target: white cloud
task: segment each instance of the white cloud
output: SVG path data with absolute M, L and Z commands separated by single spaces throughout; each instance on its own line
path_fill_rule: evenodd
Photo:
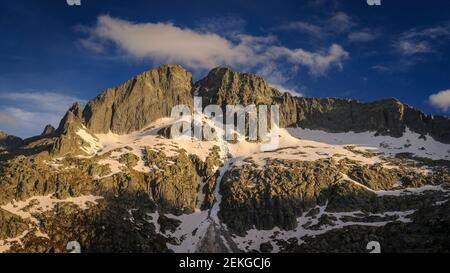
M 47 123 L 56 127 L 63 116 L 72 103 L 77 101 L 84 105 L 85 101 L 75 97 L 53 92 L 40 92 L 35 91 L 31 92 L 0 92 L 0 122 L 1 130 L 5 131 L 10 134 L 19 136 L 24 138 L 40 134 Z
M 348 34 L 348 38 L 350 42 L 367 42 L 372 41 L 378 38 L 379 35 L 370 31 L 366 30 L 362 30 L 364 31 L 358 31 L 352 32 Z
M 343 12 L 336 12 L 330 17 L 326 19 L 314 19 L 310 21 L 293 21 L 273 28 L 273 30 L 280 31 L 295 31 L 308 34 L 313 36 L 317 38 L 324 38 L 331 35 L 339 33 L 347 32 L 352 28 L 357 25 L 349 15 Z
M 274 28 L 275 30 L 292 31 L 297 31 L 302 33 L 306 33 L 312 35 L 316 37 L 322 38 L 323 36 L 327 34 L 327 30 L 326 30 L 321 26 L 313 24 L 308 22 L 300 21 L 293 21 L 295 22 L 290 22 L 281 26 Z
M 38 112 L 28 111 L 24 109 L 12 107 L 8 107 L 6 108 L 0 109 L 0 123 L 2 130 L 9 134 L 18 136 L 24 138 L 41 134 L 46 124 L 51 124 L 56 127 L 62 117 L 60 114 L 51 112 Z
M 398 40 L 394 42 L 394 46 L 399 53 L 406 56 L 410 56 L 420 54 L 432 53 L 436 51 L 436 47 L 437 47 L 444 41 L 450 39 L 450 24 L 447 23 L 439 26 L 427 28 L 419 29 L 412 29 L 401 34 Z
M 14 117 L 14 115 L 12 115 L 9 113 L 8 112 L 10 111 L 0 110 L 0 124 L 7 124 L 12 125 L 17 122 L 17 118 Z
M 106 51 L 108 47 L 108 43 L 112 43 L 117 48 L 127 57 L 143 60 L 148 59 L 163 62 L 179 63 L 195 69 L 209 69 L 221 65 L 236 66 L 248 69 L 269 65 L 287 60 L 294 65 L 307 67 L 312 75 L 322 75 L 333 67 L 342 67 L 344 60 L 348 57 L 348 53 L 339 45 L 332 45 L 329 50 L 317 52 L 310 52 L 303 49 L 292 49 L 279 45 L 275 36 L 255 36 L 235 33 L 232 38 L 227 38 L 218 34 L 179 27 L 171 23 L 135 23 L 105 15 L 99 16 L 96 26 L 80 28 L 89 35 L 81 41 L 84 45 L 95 52 Z
M 445 112 L 449 111 L 450 109 L 450 90 L 444 90 L 430 96 L 429 99 L 430 104 L 439 109 Z
M 62 112 L 66 111 L 71 104 L 78 100 L 82 105 L 85 101 L 80 99 L 73 96 L 52 92 L 45 91 L 41 92 L 34 91 L 32 92 L 0 92 L 0 99 L 15 102 L 23 106 L 24 105 L 39 110 L 44 110 L 48 112 Z
M 343 61 L 349 57 L 349 53 L 345 51 L 342 47 L 334 43 L 328 50 L 327 52 L 314 53 L 306 51 L 302 49 L 298 49 L 292 50 L 282 47 L 275 47 L 269 52 L 266 54 L 272 54 L 276 57 L 286 57 L 287 61 L 291 62 L 295 64 L 301 64 L 309 67 L 312 75 L 319 76 L 325 74 L 331 67 L 335 66 L 342 70 Z
M 210 33 L 201 33 L 185 28 L 180 28 L 170 23 L 148 23 L 138 24 L 104 15 L 99 17 L 97 24 L 93 29 L 88 29 L 90 36 L 84 43 L 88 43 L 92 47 L 95 43 L 99 48 L 103 42 L 108 41 L 115 43 L 122 50 L 131 56 L 138 58 L 154 58 L 164 60 L 170 62 L 181 62 L 195 68 L 213 67 L 219 64 L 223 64 L 225 60 L 231 60 L 232 64 L 238 62 L 247 56 L 244 51 L 226 39 L 216 34 Z
M 355 23 L 349 15 L 343 12 L 338 12 L 332 16 L 329 21 L 330 27 L 342 32 L 344 32 L 355 26 Z
M 246 21 L 240 17 L 236 16 L 228 15 L 229 16 L 203 18 L 198 21 L 195 25 L 197 25 L 195 29 L 201 32 L 219 33 L 223 36 L 231 36 L 236 35 L 243 32 L 246 25 Z
M 279 31 L 294 31 L 307 34 L 315 38 L 323 39 L 336 37 L 339 35 L 343 35 L 351 42 L 367 42 L 375 40 L 380 36 L 381 32 L 380 30 L 375 30 L 367 28 L 360 28 L 358 23 L 350 16 L 343 12 L 337 12 L 325 19 L 320 19 L 314 18 L 309 21 L 294 21 L 272 28 L 272 30 Z
M 382 65 L 375 65 L 371 67 L 371 69 L 379 72 L 389 73 L 392 72 L 392 68 L 388 66 Z
M 421 41 L 403 40 L 399 40 L 396 46 L 399 52 L 403 55 L 413 55 L 423 53 L 428 53 L 432 52 L 432 48 L 429 42 L 425 41 Z

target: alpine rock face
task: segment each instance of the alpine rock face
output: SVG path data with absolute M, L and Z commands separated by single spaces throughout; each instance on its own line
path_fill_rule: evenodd
M 296 97 L 273 88 L 261 77 L 247 73 L 240 73 L 224 67 L 214 69 L 203 79 L 194 84 L 191 74 L 179 65 L 164 65 L 134 77 L 118 87 L 107 89 L 89 102 L 83 110 L 77 102 L 68 110 L 57 128 L 47 126 L 41 135 L 23 140 L 0 132 L 0 252 L 67 252 L 67 242 L 78 241 L 84 252 L 367 252 L 366 246 L 372 241 L 379 242 L 383 252 L 449 252 L 450 241 L 450 117 L 427 115 L 392 98 L 369 103 L 346 99 Z M 272 151 L 260 151 L 258 141 L 226 141 L 219 137 L 211 141 L 194 138 L 172 138 L 169 129 L 177 121 L 170 115 L 174 106 L 181 104 L 193 109 L 193 96 L 203 97 L 202 105 L 278 105 L 280 110 L 279 146 Z M 205 115 L 201 121 L 215 126 Z

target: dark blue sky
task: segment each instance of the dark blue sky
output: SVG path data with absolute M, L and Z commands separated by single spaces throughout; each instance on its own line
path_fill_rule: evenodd
M 183 64 L 198 79 L 205 75 L 209 69 L 217 65 L 227 65 L 239 70 L 261 74 L 273 85 L 311 97 L 348 97 L 364 101 L 393 97 L 431 114 L 449 114 L 450 101 L 450 75 L 450 3 L 445 0 L 421 1 L 382 0 L 382 6 L 368 6 L 366 0 L 270 1 L 157 1 L 81 0 L 81 6 L 68 6 L 65 0 L 17 0 L 0 2 L 0 29 L 2 40 L 0 44 L 0 129 L 23 137 L 38 134 L 47 122 L 56 125 L 71 101 L 77 99 L 83 102 L 95 96 L 105 88 L 115 86 L 140 72 L 167 62 Z M 429 96 L 442 92 L 430 101 Z

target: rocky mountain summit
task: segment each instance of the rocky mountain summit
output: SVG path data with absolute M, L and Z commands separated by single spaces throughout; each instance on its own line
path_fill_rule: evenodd
M 82 118 L 85 122 L 86 127 L 94 133 L 108 133 L 109 131 L 120 134 L 129 133 L 140 130 L 152 122 L 160 118 L 170 116 L 171 111 L 173 106 L 181 104 L 192 104 L 191 90 L 192 88 L 192 75 L 179 65 L 164 65 L 156 69 L 145 72 L 137 76 L 118 87 L 106 90 L 94 99 L 88 102 L 82 114 Z
M 261 77 L 247 73 L 240 73 L 224 67 L 214 69 L 204 78 L 194 84 L 191 74 L 179 65 L 164 65 L 138 75 L 115 88 L 109 88 L 87 103 L 83 110 L 77 102 L 70 107 L 57 128 L 46 126 L 41 135 L 23 140 L 0 132 L 0 252 L 66 252 L 67 242 L 78 241 L 85 252 L 366 252 L 367 242 L 378 241 L 385 252 L 450 252 L 450 209 L 448 201 L 450 191 L 450 118 L 425 114 L 394 99 L 366 103 L 345 99 L 296 97 L 273 88 Z M 188 139 L 171 138 L 167 131 L 175 121 L 170 115 L 174 105 L 184 104 L 193 109 L 193 96 L 203 97 L 203 105 L 280 105 L 280 147 L 269 151 L 261 151 L 259 142 Z

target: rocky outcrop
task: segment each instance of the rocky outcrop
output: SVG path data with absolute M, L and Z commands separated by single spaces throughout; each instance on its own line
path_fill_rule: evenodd
M 46 125 L 46 126 L 41 134 L 41 136 L 46 137 L 51 136 L 55 133 L 56 129 L 51 125 Z
M 193 93 L 204 98 L 206 104 L 231 105 L 240 104 L 246 106 L 246 105 L 255 104 L 257 105 L 262 104 L 270 105 L 273 101 L 273 97 L 281 96 L 281 92 L 269 86 L 269 84 L 261 77 L 248 73 L 240 73 L 225 67 L 220 67 L 212 70 L 206 77 L 195 84 Z
M 191 213 L 194 211 L 196 204 L 197 191 L 199 184 L 199 179 L 194 165 L 186 153 L 182 151 L 175 157 L 166 157 L 164 153 L 154 151 L 148 148 L 145 153 L 146 163 L 153 171 L 145 176 L 146 190 L 151 199 L 156 201 L 160 205 L 161 209 L 178 213 Z
M 192 99 L 191 95 L 192 85 L 192 75 L 188 72 L 178 65 L 164 65 L 158 68 L 145 72 L 134 77 L 130 80 L 115 88 L 108 89 L 99 95 L 94 99 L 88 102 L 83 112 L 83 118 L 88 129 L 95 133 L 108 133 L 109 131 L 119 134 L 124 134 L 139 130 L 159 118 L 170 116 L 173 106 L 181 104 L 192 105 Z
M 0 209 L 0 240 L 2 240 L 8 238 L 14 238 L 20 235 L 29 228 L 28 223 L 19 217 L 4 210 Z
M 14 136 L 9 135 L 6 133 L 2 131 L 0 131 L 0 151 L 3 147 L 3 149 L 8 150 L 13 149 L 21 145 L 23 141 L 21 138 Z
M 83 147 L 88 147 L 92 144 L 86 142 L 79 134 L 80 130 L 86 134 L 90 134 L 90 132 L 85 128 L 82 122 L 81 111 L 79 103 L 74 103 L 61 121 L 56 133 L 59 136 L 51 149 L 51 154 L 56 156 L 60 156 L 69 154 L 76 155 L 87 155 L 86 151 Z M 93 135 L 92 138 L 96 138 Z
M 267 163 L 271 166 L 262 170 L 254 168 L 251 164 L 247 164 L 240 168 L 234 168 L 225 174 L 221 187 L 222 199 L 220 215 L 228 226 L 236 232 L 241 233 L 254 226 L 258 229 L 270 230 L 276 226 L 288 230 L 297 228 L 297 219 L 302 213 L 319 204 L 324 206 L 326 199 L 320 197 L 323 190 L 341 180 L 342 176 L 338 169 L 332 166 L 334 162 L 327 160 L 315 162 L 296 162 L 288 161 Z

